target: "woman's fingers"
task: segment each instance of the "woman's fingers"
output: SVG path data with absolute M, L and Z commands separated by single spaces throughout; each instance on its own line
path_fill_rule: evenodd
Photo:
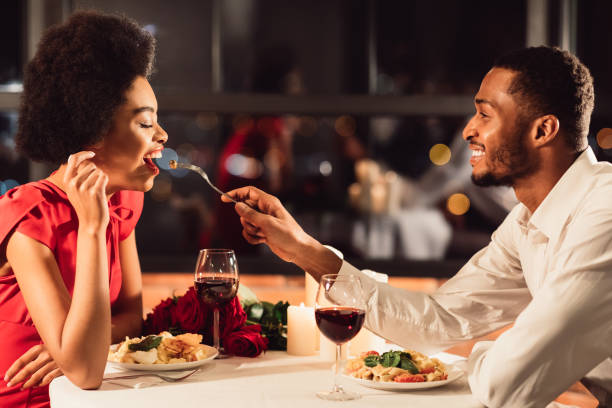
M 54 378 L 62 374 L 57 365 L 48 352 L 43 344 L 33 346 L 12 364 L 7 371 L 4 378 L 8 386 L 12 386 L 16 384 L 24 382 L 21 388 L 23 389 L 39 385 L 46 385 Z
M 7 383 L 8 387 L 22 382 L 37 375 L 38 372 L 42 369 L 45 375 L 44 367 L 49 364 L 52 364 L 55 368 L 55 364 L 51 358 L 48 353 L 44 353 L 34 360 L 24 365 Z M 42 376 L 39 377 L 35 383 L 38 383 Z
M 43 385 L 42 382 L 44 378 L 54 370 L 58 369 L 54 361 L 51 361 L 36 370 L 22 386 L 21 388 L 24 389 L 34 386 Z
M 108 176 L 104 172 L 100 170 L 100 173 L 94 187 L 98 191 L 102 191 L 100 192 L 105 193 L 108 182 Z
M 83 165 L 77 170 L 77 174 L 74 178 L 70 180 L 69 185 L 74 188 L 78 188 L 83 189 L 87 188 L 88 184 L 88 181 L 97 170 L 97 167 L 93 163 L 89 162 L 89 163 Z
M 16 383 L 15 378 L 25 366 L 36 360 L 39 355 L 45 348 L 41 345 L 35 345 L 28 350 L 13 363 L 5 373 L 4 380 L 11 384 Z
M 44 386 L 49 384 L 53 379 L 63 375 L 62 371 L 58 368 L 56 368 L 51 371 L 45 375 L 40 384 L 40 386 Z
M 95 153 L 91 151 L 82 151 L 72 155 L 68 158 L 67 165 L 63 180 L 66 185 L 67 183 L 77 175 L 77 170 L 80 164 L 85 160 L 93 158 L 95 155 Z
M 84 180 L 81 186 L 82 190 L 85 191 L 94 190 L 92 191 L 100 192 L 101 185 L 105 187 L 104 180 L 107 177 L 105 173 L 99 169 L 96 168 L 92 173 L 88 175 L 87 179 Z

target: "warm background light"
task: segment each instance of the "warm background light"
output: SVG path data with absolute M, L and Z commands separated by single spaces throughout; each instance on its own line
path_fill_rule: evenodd
M 463 215 L 469 210 L 470 206 L 470 201 L 468 197 L 464 194 L 460 193 L 457 193 L 450 196 L 447 201 L 447 208 L 449 212 L 455 215 Z
M 334 125 L 336 132 L 340 135 L 344 137 L 350 137 L 354 135 L 356 130 L 356 124 L 355 119 L 348 115 L 344 115 L 337 118 Z
M 436 165 L 441 166 L 447 164 L 451 157 L 451 152 L 448 146 L 444 144 L 436 144 L 430 149 L 429 154 L 430 160 Z
M 611 149 L 612 147 L 612 128 L 603 128 L 597 133 L 597 137 L 596 137 L 598 145 L 603 149 Z

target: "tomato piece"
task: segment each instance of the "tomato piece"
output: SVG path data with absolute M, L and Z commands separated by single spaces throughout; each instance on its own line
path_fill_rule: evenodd
M 402 383 L 423 382 L 425 382 L 425 378 L 423 375 L 419 374 L 412 375 L 410 374 L 405 374 L 394 377 L 393 381 L 395 382 Z
M 424 370 L 420 371 L 420 374 L 427 374 L 435 372 L 435 368 L 433 367 L 429 367 L 431 368 L 422 369 Z
M 363 352 L 360 354 L 360 358 L 363 359 L 368 356 L 370 355 L 374 355 L 378 356 L 381 355 L 377 352 L 372 350 L 371 351 Z

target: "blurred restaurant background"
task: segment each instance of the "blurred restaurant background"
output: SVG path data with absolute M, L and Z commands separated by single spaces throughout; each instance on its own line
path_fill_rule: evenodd
M 511 188 L 476 188 L 470 181 L 469 149 L 461 137 L 462 128 L 474 111 L 472 100 L 483 77 L 497 56 L 516 48 L 533 45 L 556 45 L 576 53 L 590 69 L 595 79 L 596 101 L 589 140 L 599 160 L 612 160 L 612 31 L 608 27 L 612 4 L 609 0 L 402 1 L 380 0 L 149 0 L 2 0 L 0 8 L 0 194 L 18 184 L 45 177 L 53 170 L 49 166 L 28 161 L 15 151 L 14 144 L 24 63 L 34 54 L 39 37 L 46 27 L 64 20 L 75 10 L 92 8 L 132 16 L 156 37 L 158 44 L 155 72 L 151 79 L 159 104 L 159 120 L 169 135 L 168 148 L 174 149 L 182 160 L 201 166 L 223 191 L 250 184 L 277 195 L 309 234 L 341 251 L 354 265 L 397 276 L 450 277 L 477 250 L 487 244 L 491 233 L 516 202 Z M 142 268 L 146 272 L 192 272 L 199 248 L 216 247 L 235 248 L 242 273 L 300 275 L 296 266 L 281 262 L 263 246 L 250 246 L 242 239 L 240 223 L 231 205 L 221 203 L 217 194 L 195 173 L 161 171 L 152 190 L 146 194 L 144 210 L 136 231 Z

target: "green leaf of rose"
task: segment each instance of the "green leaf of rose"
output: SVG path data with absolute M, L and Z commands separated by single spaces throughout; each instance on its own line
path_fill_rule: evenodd
M 259 303 L 255 303 L 248 307 L 247 312 L 247 319 L 251 321 L 259 322 L 263 316 L 264 310 L 263 306 Z

